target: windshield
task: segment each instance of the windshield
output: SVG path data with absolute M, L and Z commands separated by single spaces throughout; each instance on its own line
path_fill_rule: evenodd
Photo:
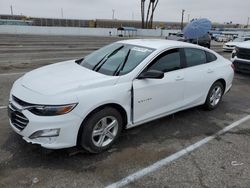
M 131 71 L 139 64 L 149 55 L 154 51 L 154 49 L 143 47 L 127 44 L 118 43 L 114 43 L 114 44 L 109 45 L 102 48 L 92 53 L 83 59 L 83 60 L 80 64 L 81 66 L 106 75 L 111 75 L 115 76 L 122 75 L 126 74 Z
M 234 42 L 243 42 L 244 40 L 244 38 L 237 38 L 232 41 Z

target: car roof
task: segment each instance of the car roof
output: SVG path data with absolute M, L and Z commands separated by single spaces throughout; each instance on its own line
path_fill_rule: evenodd
M 162 39 L 131 39 L 133 40 L 128 40 L 118 41 L 118 43 L 121 43 L 135 45 L 141 46 L 149 48 L 159 49 L 173 47 L 191 47 L 200 48 L 196 45 L 194 45 L 189 43 L 178 41 Z

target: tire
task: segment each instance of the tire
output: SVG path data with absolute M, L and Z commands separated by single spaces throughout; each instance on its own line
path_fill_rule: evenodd
M 224 87 L 222 83 L 218 81 L 214 83 L 211 87 L 208 93 L 205 104 L 204 105 L 205 109 L 209 110 L 213 110 L 217 108 L 219 105 L 222 99 L 222 98 L 224 91 Z
M 83 122 L 82 126 L 82 130 L 80 136 L 80 145 L 86 150 L 91 153 L 99 153 L 104 151 L 110 148 L 120 135 L 122 128 L 122 117 L 120 113 L 115 109 L 110 107 L 106 107 L 97 112 L 92 114 L 87 120 Z

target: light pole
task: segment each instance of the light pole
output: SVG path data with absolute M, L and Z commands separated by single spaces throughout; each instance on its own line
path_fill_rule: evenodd
M 12 5 L 10 6 L 11 12 L 12 18 L 13 16 L 13 9 Z
M 183 22 L 185 10 L 183 8 L 182 10 L 182 15 L 181 26 L 181 30 L 183 30 Z
M 63 14 L 63 8 L 61 8 L 61 16 L 62 20 L 64 15 Z
M 115 9 L 112 9 L 112 18 L 114 21 L 115 17 Z
M 250 18 L 250 17 L 248 17 L 247 22 L 246 28 L 247 27 L 248 29 Z

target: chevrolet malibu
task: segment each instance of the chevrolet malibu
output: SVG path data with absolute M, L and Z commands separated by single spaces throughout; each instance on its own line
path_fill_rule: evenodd
M 194 106 L 203 105 L 209 110 L 215 109 L 220 103 L 224 94 L 228 92 L 231 87 L 234 74 L 232 63 L 211 50 L 192 44 L 174 41 L 150 39 L 135 39 L 116 42 L 106 46 L 81 59 L 63 62 L 46 66 L 29 72 L 17 80 L 11 89 L 9 103 L 9 118 L 11 127 L 29 143 L 38 144 L 46 148 L 55 149 L 79 146 L 93 153 L 101 152 L 109 148 L 116 141 L 122 130 L 130 128 Z

